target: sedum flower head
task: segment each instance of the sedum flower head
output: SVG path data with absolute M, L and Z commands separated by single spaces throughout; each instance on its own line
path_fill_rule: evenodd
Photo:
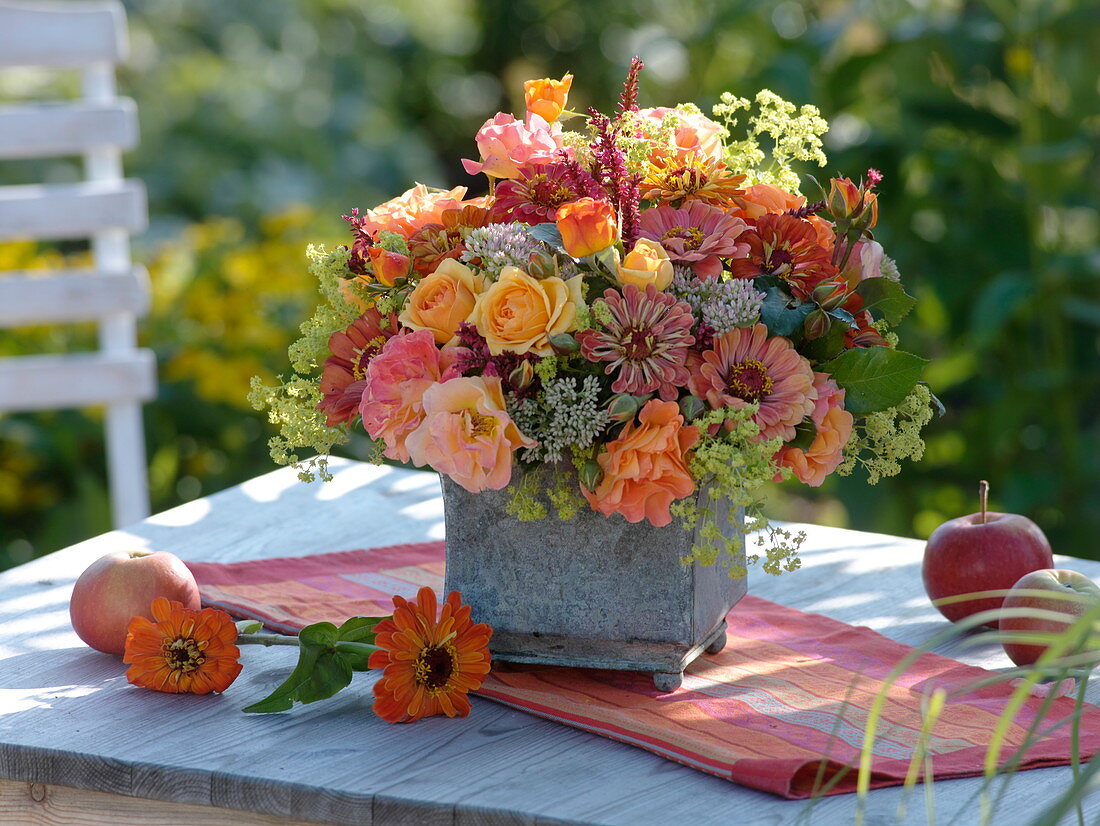
M 535 399 L 515 400 L 510 413 L 523 434 L 538 441 L 535 447 L 525 449 L 521 458 L 527 462 L 559 462 L 571 448 L 585 448 L 592 444 L 609 422 L 607 411 L 599 403 L 600 382 L 596 376 L 587 376 L 581 381 L 574 377 L 554 378 L 544 381 L 543 390 Z
M 709 328 L 713 334 L 722 334 L 736 327 L 750 327 L 759 321 L 761 306 L 766 295 L 755 288 L 751 280 L 745 279 L 721 280 L 699 279 L 689 268 L 678 266 L 670 290 L 690 306 L 695 317 Z
M 504 267 L 512 266 L 526 271 L 531 255 L 543 249 L 542 244 L 531 236 L 520 222 L 497 223 L 472 230 L 467 236 L 465 241 L 466 249 L 460 257 L 463 262 L 476 264 L 481 270 L 494 279 L 499 276 Z

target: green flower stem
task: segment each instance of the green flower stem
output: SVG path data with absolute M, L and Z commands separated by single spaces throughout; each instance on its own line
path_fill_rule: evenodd
M 237 644 L 254 644 L 268 646 L 293 646 L 297 647 L 300 645 L 298 637 L 278 634 L 239 634 L 236 640 Z M 332 648 L 338 651 L 367 655 L 382 650 L 379 646 L 349 641 L 337 641 Z

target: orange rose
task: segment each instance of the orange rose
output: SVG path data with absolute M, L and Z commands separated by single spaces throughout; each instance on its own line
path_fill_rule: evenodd
M 563 239 L 563 245 L 568 253 L 575 258 L 581 258 L 601 251 L 611 246 L 617 238 L 618 230 L 614 208 L 606 202 L 588 197 L 584 197 L 560 207 L 556 213 L 556 222 Z
M 524 87 L 527 112 L 537 114 L 549 123 L 556 121 L 560 116 L 565 107 L 573 78 L 572 74 L 566 73 L 560 81 L 548 78 L 525 81 Z
M 802 196 L 795 195 L 775 186 L 764 184 L 755 184 L 745 188 L 743 193 L 734 199 L 740 209 L 735 214 L 747 221 L 754 221 L 766 214 L 772 213 L 777 214 L 782 213 L 805 206 L 807 200 Z
M 833 407 L 826 413 L 813 442 L 809 447 L 802 449 L 790 446 L 783 446 L 776 457 L 777 464 L 792 469 L 796 477 L 806 485 L 816 487 L 821 485 L 827 476 L 838 467 L 843 458 L 843 450 L 851 435 L 853 424 L 853 415 L 840 407 Z
M 485 339 L 491 354 L 497 355 L 506 350 L 521 354 L 529 352 L 541 356 L 553 355 L 553 349 L 549 341 L 550 336 L 576 330 L 576 307 L 583 302 L 581 287 L 582 276 L 576 276 L 566 281 L 554 276 L 537 280 L 515 267 L 504 267 L 498 280 L 478 297 L 470 320 Z
M 475 305 L 477 295 L 484 290 L 485 281 L 468 267 L 452 259 L 444 259 L 435 271 L 421 280 L 410 294 L 399 319 L 404 326 L 413 330 L 430 330 L 434 336 L 436 343 L 442 346 L 455 343 L 459 324 L 468 319 Z
M 388 251 L 380 247 L 369 247 L 368 252 L 372 264 L 375 280 L 386 286 L 393 286 L 398 278 L 406 277 L 410 270 L 410 259 L 402 254 Z
M 620 284 L 634 284 L 644 290 L 648 284 L 652 284 L 659 290 L 665 290 L 673 280 L 674 268 L 667 252 L 661 244 L 648 238 L 639 238 L 632 249 L 617 267 L 617 272 Z
M 596 460 L 604 475 L 594 491 L 581 488 L 591 507 L 606 516 L 617 513 L 634 523 L 647 519 L 656 527 L 671 524 L 670 504 L 695 492 L 695 484 L 687 466 L 687 454 L 700 438 L 698 427 L 685 424 L 676 402 L 653 399 L 646 403 L 639 415 L 639 423 L 628 423 L 617 439 L 607 444 Z

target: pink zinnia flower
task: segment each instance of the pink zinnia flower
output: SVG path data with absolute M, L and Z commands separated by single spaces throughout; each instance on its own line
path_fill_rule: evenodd
M 851 436 L 854 418 L 843 406 L 845 394 L 826 373 L 814 372 L 814 386 L 818 393 L 812 417 L 817 432 L 812 443 L 804 449 L 786 445 L 778 451 L 775 458 L 778 465 L 791 468 L 799 480 L 810 486 L 820 486 L 826 477 L 838 467 L 843 458 L 843 450 Z
M 759 408 L 753 419 L 760 425 L 760 441 L 778 437 L 786 441 L 794 438 L 796 426 L 814 410 L 818 392 L 814 385 L 814 374 L 807 360 L 798 354 L 788 339 L 779 336 L 769 337 L 766 325 L 757 324 L 750 328 L 735 328 L 714 338 L 711 349 L 704 352 L 687 385 L 692 394 L 705 400 L 713 410 L 725 407 L 739 409 L 751 403 L 759 403 Z
M 493 209 L 494 220 L 500 222 L 517 221 L 529 224 L 553 222 L 558 208 L 587 194 L 578 192 L 569 168 L 563 163 L 530 165 L 521 169 L 517 177 L 501 181 L 495 189 L 496 200 Z
M 621 295 L 612 288 L 605 291 L 603 301 L 611 312 L 611 321 L 597 329 L 582 332 L 577 335 L 583 357 L 594 362 L 609 362 L 605 370 L 606 374 L 619 373 L 611 387 L 614 392 L 641 395 L 657 392 L 663 400 L 676 400 L 680 388 L 687 383 L 690 375 L 686 365 L 688 350 L 695 340 L 691 333 L 694 320 L 689 305 L 649 284 L 644 290 L 633 284 L 626 284 Z
M 738 243 L 738 237 L 748 228 L 744 221 L 706 203 L 695 201 L 688 206 L 677 209 L 665 205 L 641 212 L 638 235 L 660 242 L 673 261 L 688 264 L 700 277 L 717 278 L 721 271 L 721 257 L 740 257 L 748 252 L 748 244 Z
M 562 129 L 559 123 L 549 124 L 537 114 L 529 113 L 524 123 L 510 114 L 498 113 L 494 118 L 488 119 L 477 133 L 476 140 L 482 162 L 463 159 L 463 165 L 468 174 L 475 175 L 483 172 L 494 178 L 514 178 L 518 176 L 520 167 L 538 163 L 549 163 L 555 160 L 562 145 Z
M 520 447 L 534 447 L 536 443 L 522 434 L 506 412 L 501 380 L 495 377 L 462 377 L 429 386 L 423 393 L 423 420 L 408 437 L 406 443 L 411 461 L 419 466 L 428 465 L 440 473 L 444 473 L 468 491 L 476 493 L 489 489 L 498 490 L 507 486 L 511 478 L 513 452 Z
M 364 427 L 373 438 L 381 438 L 385 443 L 384 456 L 399 461 L 409 461 L 410 457 L 405 440 L 420 424 L 424 416 L 422 400 L 427 389 L 434 384 L 450 380 L 460 375 L 452 365 L 459 355 L 456 348 L 439 351 L 431 330 L 418 330 L 414 332 L 404 332 L 388 340 L 380 353 L 371 360 L 367 370 L 367 382 L 360 407 Z

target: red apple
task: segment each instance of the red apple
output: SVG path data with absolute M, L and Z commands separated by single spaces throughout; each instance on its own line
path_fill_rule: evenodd
M 947 521 L 934 531 L 927 542 L 922 567 L 922 575 L 927 595 L 933 600 L 990 590 L 1008 590 L 1024 575 L 1033 571 L 1054 567 L 1050 543 L 1035 523 L 1021 515 L 986 511 L 988 483 L 983 481 L 980 488 L 981 512 Z M 1001 596 L 936 605 L 941 613 L 951 621 L 957 621 L 982 611 L 999 609 L 1004 601 Z
M 1000 622 L 1000 631 L 1007 632 L 1061 634 L 1082 616 L 1100 602 L 1100 589 L 1091 579 L 1075 571 L 1060 569 L 1045 569 L 1029 573 L 1020 578 L 1004 600 L 1004 608 L 1038 609 L 1063 615 L 1065 619 L 1026 616 L 1020 617 L 1005 617 Z M 1046 649 L 1046 645 L 1003 641 L 1003 646 L 1010 659 L 1018 666 L 1032 665 Z M 1075 597 L 1071 600 L 1034 592 L 1047 592 Z
M 70 602 L 70 615 L 73 628 L 83 641 L 96 650 L 117 655 L 123 654 L 128 624 L 134 616 L 141 615 L 151 619 L 150 606 L 155 597 L 163 597 L 180 602 L 186 607 L 196 609 L 200 607 L 199 590 L 193 575 L 180 559 L 171 553 L 136 550 L 112 552 L 94 561 L 76 581 Z

